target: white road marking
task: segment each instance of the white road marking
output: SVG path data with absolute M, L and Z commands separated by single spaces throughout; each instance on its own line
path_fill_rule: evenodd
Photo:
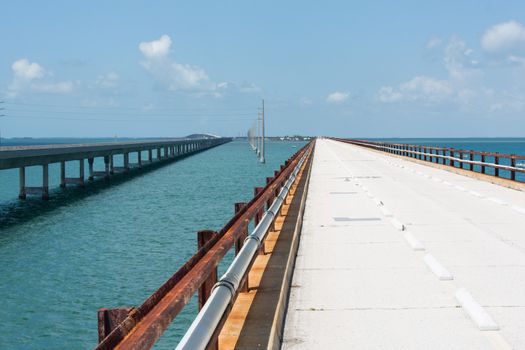
M 453 276 L 442 264 L 437 261 L 434 256 L 430 254 L 426 254 L 423 259 L 426 264 L 431 271 L 441 280 L 453 280 Z
M 456 291 L 455 296 L 458 301 L 465 310 L 472 320 L 478 327 L 481 331 L 495 330 L 499 330 L 499 327 L 492 318 L 479 303 L 475 301 L 471 294 L 464 288 L 461 288 Z

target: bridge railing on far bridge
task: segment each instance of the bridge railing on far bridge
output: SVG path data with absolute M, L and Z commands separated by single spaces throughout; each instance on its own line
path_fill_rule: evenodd
M 517 174 L 525 174 L 525 156 L 492 152 L 487 152 L 449 148 L 425 146 L 420 145 L 392 143 L 363 140 L 332 138 L 336 140 L 388 153 L 452 167 L 514 181 L 525 182 L 525 176 L 517 176 Z

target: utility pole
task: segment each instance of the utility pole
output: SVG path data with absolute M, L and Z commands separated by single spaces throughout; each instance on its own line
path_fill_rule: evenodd
M 0 147 L 1 145 L 2 140 L 1 133 L 1 128 L 0 130 Z M 0 117 L 5 117 L 5 114 L 1 113 L 3 114 L 0 114 Z M 5 110 L 5 108 L 1 107 L 0 110 L 1 111 Z M 0 104 L 3 104 L 4 102 L 5 101 L 0 101 Z
M 262 99 L 262 133 L 261 154 L 260 159 L 261 163 L 265 163 L 265 116 L 264 99 Z
M 255 152 L 258 158 L 261 163 L 265 163 L 265 119 L 264 98 L 262 101 L 262 107 L 257 107 L 257 118 L 253 122 L 252 128 L 248 129 L 247 138 L 248 142 L 252 148 Z

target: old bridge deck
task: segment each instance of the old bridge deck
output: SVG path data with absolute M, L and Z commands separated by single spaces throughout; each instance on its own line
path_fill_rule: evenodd
M 306 206 L 285 326 L 283 349 L 332 349 L 339 348 L 372 349 L 495 349 L 525 348 L 525 218 L 525 193 L 352 145 L 330 140 L 322 139 L 317 141 Z

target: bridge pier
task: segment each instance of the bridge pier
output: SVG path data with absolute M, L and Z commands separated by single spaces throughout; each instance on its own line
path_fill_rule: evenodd
M 48 164 L 44 164 L 43 166 L 42 164 L 43 176 L 42 195 L 42 199 L 44 200 L 48 200 L 49 198 L 49 168 Z
M 112 153 L 110 156 L 109 154 L 110 166 L 110 174 L 114 174 L 114 157 Z
M 138 163 L 138 167 L 141 168 L 142 166 L 142 151 L 138 151 L 137 157 L 138 161 L 137 159 Z
M 105 178 L 108 179 L 109 179 L 110 175 L 110 156 L 104 156 L 105 170 Z
M 60 186 L 61 188 L 65 188 L 66 186 L 66 174 L 65 165 L 65 161 L 61 161 L 60 164 Z
M 80 159 L 79 162 L 79 175 L 78 182 L 80 186 L 84 186 L 85 173 L 84 169 L 85 165 L 84 159 Z
M 94 179 L 94 158 L 88 158 L 88 169 L 89 175 L 88 179 L 89 181 L 93 181 Z
M 25 167 L 20 167 L 19 170 L 19 199 L 26 199 L 25 182 Z
M 152 149 L 148 149 L 148 162 L 151 163 L 152 163 L 153 159 L 152 152 L 153 154 Z
M 129 170 L 129 153 L 124 153 L 123 157 L 124 169 L 125 172 Z
M 84 169 L 84 159 L 80 159 L 79 162 L 79 177 L 77 178 L 68 178 L 66 175 L 65 161 L 61 161 L 60 164 L 60 187 L 65 188 L 67 183 L 72 184 L 77 184 L 81 186 L 84 186 L 84 180 L 85 176 Z M 90 165 L 90 180 L 91 178 L 93 169 L 92 168 L 92 162 Z M 93 161 L 93 159 L 90 160 Z

